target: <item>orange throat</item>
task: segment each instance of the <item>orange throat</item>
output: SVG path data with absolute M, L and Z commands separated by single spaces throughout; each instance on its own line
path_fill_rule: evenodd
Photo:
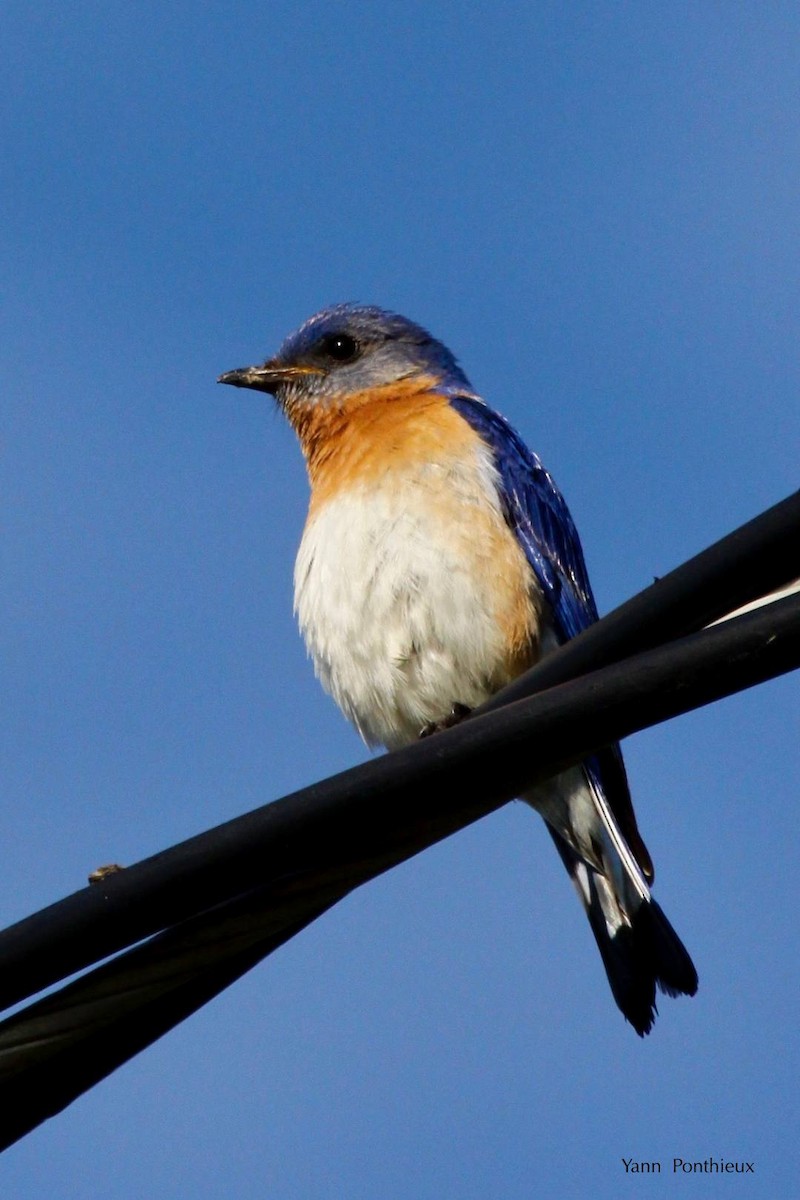
M 298 437 L 306 462 L 311 490 L 311 510 L 341 492 L 373 484 L 392 470 L 427 460 L 440 460 L 458 451 L 464 441 L 472 437 L 471 432 L 443 395 L 435 391 L 437 380 L 431 376 L 418 377 L 354 393 L 326 403 L 287 405 L 287 416 Z

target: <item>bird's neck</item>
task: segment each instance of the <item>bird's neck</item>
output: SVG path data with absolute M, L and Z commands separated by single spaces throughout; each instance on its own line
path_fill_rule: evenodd
M 423 461 L 432 455 L 439 456 L 452 446 L 453 431 L 462 424 L 446 397 L 436 391 L 435 377 L 418 377 L 358 392 L 321 404 L 288 406 L 287 415 L 298 437 L 306 462 L 311 490 L 311 508 L 329 499 L 332 495 L 359 486 L 372 486 L 395 468 Z

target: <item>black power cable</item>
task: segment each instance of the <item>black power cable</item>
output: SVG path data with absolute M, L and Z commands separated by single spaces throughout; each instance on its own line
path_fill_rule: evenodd
M 268 848 L 257 839 L 270 840 L 283 809 L 274 803 L 207 831 L 151 857 L 98 884 L 81 890 L 0 932 L 0 1011 L 76 972 L 194 914 L 240 895 L 261 883 L 269 869 Z M 690 632 L 800 576 L 800 491 L 732 533 L 632 598 L 493 697 L 480 711 L 486 712 Z M 388 788 L 397 771 L 397 754 L 368 763 L 329 781 L 305 789 L 289 823 L 301 838 L 303 817 L 332 786 Z M 418 763 L 435 762 L 443 734 L 412 749 Z
M 183 1019 L 353 888 L 498 807 L 524 789 L 612 740 L 800 666 L 800 596 L 795 595 L 706 631 L 661 646 L 481 716 L 415 746 L 358 767 L 192 839 L 53 906 L 0 934 L 0 977 L 8 1004 L 156 930 L 164 932 L 0 1024 L 0 1145 L 6 1147 Z M 617 610 L 508 689 L 530 691 L 605 661 L 711 620 L 800 575 L 800 494 L 737 531 Z M 530 744 L 540 748 L 531 765 Z

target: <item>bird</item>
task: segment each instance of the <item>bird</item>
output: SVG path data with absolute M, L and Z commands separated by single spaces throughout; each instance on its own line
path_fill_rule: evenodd
M 298 437 L 310 484 L 309 509 L 294 568 L 295 611 L 316 675 L 368 745 L 394 750 L 456 722 L 549 653 L 599 619 L 575 522 L 551 475 L 513 427 L 476 392 L 452 352 L 417 323 L 380 307 L 342 302 L 311 315 L 265 362 L 220 375 L 219 382 L 272 395 Z M 543 817 L 588 917 L 617 1006 L 640 1037 L 650 1032 L 657 1012 L 656 990 L 672 996 L 697 992 L 697 971 L 683 944 L 652 895 L 653 865 L 637 826 L 621 752 L 614 744 L 520 797 Z

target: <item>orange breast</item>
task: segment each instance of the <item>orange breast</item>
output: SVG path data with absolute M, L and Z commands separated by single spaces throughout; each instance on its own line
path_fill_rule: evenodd
M 356 486 L 366 487 L 391 471 L 426 461 L 437 461 L 464 453 L 474 440 L 474 433 L 451 407 L 446 398 L 434 391 L 435 379 L 426 377 L 409 380 L 347 395 L 339 401 L 291 408 L 288 415 L 300 441 L 306 461 L 311 489 L 311 509 Z
M 435 379 L 419 378 L 349 395 L 339 403 L 289 412 L 306 459 L 311 490 L 308 523 L 336 497 L 359 492 L 367 502 L 380 496 L 382 505 L 398 514 L 416 513 L 429 541 L 441 542 L 444 558 L 456 558 L 484 595 L 503 649 L 496 663 L 495 688 L 524 671 L 538 656 L 538 626 L 541 609 L 540 596 L 523 550 L 507 523 L 500 508 L 491 451 L 445 397 L 435 391 Z

